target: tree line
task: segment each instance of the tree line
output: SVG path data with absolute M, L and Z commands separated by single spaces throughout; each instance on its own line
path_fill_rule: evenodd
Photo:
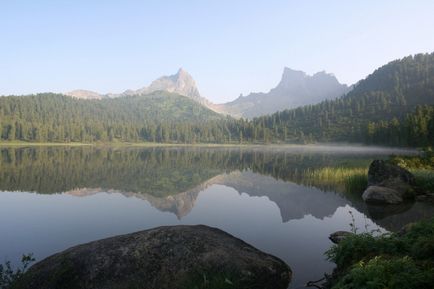
M 214 112 L 186 97 L 160 91 L 149 95 L 97 100 L 84 100 L 58 94 L 47 93 L 27 96 L 9 96 L 0 98 L 0 139 L 6 141 L 63 142 L 151 142 L 178 143 L 302 143 L 325 142 L 349 142 L 411 146 L 434 145 L 433 134 L 434 80 L 434 53 L 416 55 L 394 61 L 378 69 L 365 79 L 361 81 L 345 96 L 332 100 L 327 100 L 320 103 L 283 111 L 250 120 L 225 117 Z

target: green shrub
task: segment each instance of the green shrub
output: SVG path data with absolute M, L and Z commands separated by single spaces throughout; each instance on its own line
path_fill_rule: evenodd
M 411 258 L 406 256 L 402 257 L 388 259 L 381 256 L 377 256 L 365 262 L 362 261 L 354 265 L 350 270 L 338 283 L 333 286 L 333 289 L 407 289 L 418 288 L 416 289 L 432 288 L 432 284 L 434 284 L 434 268 L 422 268 Z
M 35 261 L 32 254 L 27 254 L 29 255 L 23 255 L 21 261 L 21 267 L 18 268 L 14 270 L 11 265 L 10 261 L 5 262 L 5 264 L 0 264 L 0 289 L 8 289 L 20 279 L 26 271 L 31 263 Z
M 381 254 L 385 254 L 392 255 L 400 253 L 398 252 L 408 251 L 406 244 L 393 235 L 384 234 L 377 237 L 374 236 L 370 233 L 363 233 L 361 234 L 357 234 L 351 235 L 344 239 L 338 244 L 331 247 L 326 253 L 327 259 L 335 263 L 340 268 L 347 268 L 358 262 L 370 259 Z
M 415 176 L 416 184 L 419 188 L 425 191 L 432 192 L 434 192 L 434 170 L 420 169 L 410 169 L 411 173 Z
M 434 219 L 431 219 L 408 225 L 401 234 L 383 234 L 375 237 L 370 233 L 357 234 L 351 235 L 344 239 L 338 244 L 331 247 L 326 253 L 327 258 L 335 263 L 337 267 L 335 278 L 332 282 L 334 284 L 333 289 L 361 288 L 372 289 L 382 289 L 433 288 L 434 280 Z
M 393 163 L 409 170 L 413 169 L 417 169 L 434 170 L 434 150 L 433 152 L 431 148 L 426 148 L 422 154 L 421 155 L 413 156 L 391 156 L 390 160 Z

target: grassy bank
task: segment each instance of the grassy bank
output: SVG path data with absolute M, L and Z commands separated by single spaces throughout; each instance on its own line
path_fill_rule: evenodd
M 351 193 L 361 193 L 367 188 L 367 178 L 369 163 L 354 163 L 354 164 L 332 167 L 327 167 L 312 169 L 308 169 L 303 172 L 303 183 L 323 188 L 333 189 L 340 192 Z M 395 164 L 408 170 L 415 176 L 416 182 L 416 186 L 423 192 L 434 192 L 434 152 L 430 150 L 425 150 L 422 155 L 412 156 L 391 156 L 390 161 Z
M 367 177 L 368 167 L 367 166 L 363 167 L 350 168 L 346 167 L 326 167 L 317 169 L 307 170 L 304 173 L 305 182 L 312 185 L 316 185 L 322 187 L 329 187 L 341 192 L 356 193 L 362 192 L 367 186 Z
M 426 289 L 432 288 L 434 281 L 434 218 L 409 225 L 403 233 L 385 234 L 378 236 L 366 233 L 349 236 L 326 252 L 328 259 L 337 265 L 334 275 L 328 286 L 333 289 L 351 289 L 355 288 L 376 289 L 407 289 L 411 288 Z

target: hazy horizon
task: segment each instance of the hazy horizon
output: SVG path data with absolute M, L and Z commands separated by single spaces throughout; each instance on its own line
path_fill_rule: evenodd
M 350 85 L 365 77 L 378 67 L 390 61 L 412 54 L 434 51 L 434 40 L 430 35 L 434 20 L 430 15 L 434 8 L 434 2 L 428 1 L 386 1 L 366 1 L 362 3 L 348 3 L 341 1 L 330 1 L 326 3 L 285 1 L 268 1 L 264 3 L 257 1 L 221 1 L 212 3 L 163 1 L 125 1 L 117 3 L 113 1 L 76 1 L 69 3 L 62 1 L 16 1 L 1 4 L 0 25 L 3 29 L 2 33 L 0 85 L 0 95 L 37 93 L 42 92 L 64 92 L 76 89 L 85 89 L 105 93 L 141 88 L 160 76 L 174 74 L 181 67 L 188 71 L 196 81 L 201 94 L 216 103 L 226 102 L 251 92 L 266 92 L 278 84 L 284 66 L 311 74 L 322 71 L 334 74 L 340 82 Z

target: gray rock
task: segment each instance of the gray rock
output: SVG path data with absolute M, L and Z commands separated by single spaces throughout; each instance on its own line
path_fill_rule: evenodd
M 394 180 L 398 183 L 399 182 L 410 185 L 411 186 L 415 185 L 415 179 L 413 175 L 407 170 L 403 168 L 388 161 L 382 160 L 374 160 L 370 165 L 368 173 L 368 185 L 377 185 Z
M 49 257 L 31 267 L 20 281 L 15 288 L 50 289 L 131 289 L 135 288 L 158 289 L 173 289 L 210 287 L 214 288 L 220 284 L 232 284 L 233 288 L 287 288 L 292 274 L 290 269 L 282 260 L 260 251 L 246 243 L 218 229 L 200 225 L 195 226 L 173 226 L 161 227 L 139 232 L 96 241 L 74 247 Z
M 384 187 L 376 186 L 369 186 L 364 192 L 362 196 L 363 200 L 367 203 L 374 204 L 399 204 L 403 202 L 403 198 L 402 198 L 400 193 L 397 191 L 393 189 Z
M 362 198 L 367 202 L 373 204 L 398 204 L 402 202 L 406 199 L 414 199 L 415 195 L 414 184 L 415 186 L 415 178 L 410 172 L 405 169 L 391 163 L 392 162 L 381 160 L 374 160 L 369 167 L 368 176 L 368 187 L 363 194 Z
M 329 238 L 333 243 L 337 244 L 339 243 L 344 239 L 349 236 L 353 235 L 353 233 L 346 231 L 338 231 L 331 234 L 330 234 Z

